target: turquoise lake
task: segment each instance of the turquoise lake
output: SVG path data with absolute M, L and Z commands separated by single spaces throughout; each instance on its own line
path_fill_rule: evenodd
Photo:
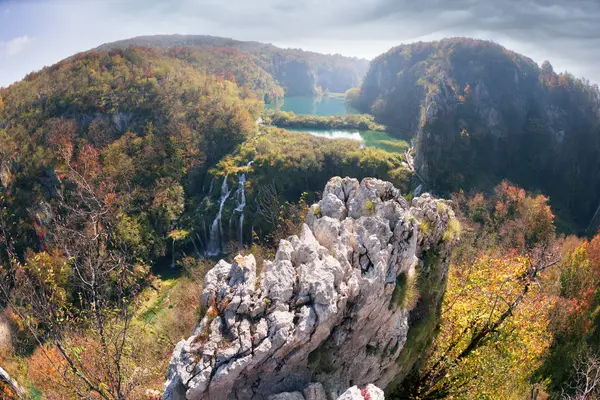
M 344 98 L 323 96 L 319 98 L 308 96 L 294 96 L 292 97 L 287 97 L 277 102 L 266 105 L 266 109 L 277 109 L 288 112 L 292 112 L 298 115 L 338 116 L 342 116 L 356 113 L 356 111 L 345 107 Z M 304 132 L 321 137 L 333 139 L 350 139 L 363 142 L 364 146 L 370 147 L 374 147 L 391 152 L 399 152 L 403 153 L 409 147 L 406 142 L 393 137 L 385 132 L 373 131 L 345 130 L 302 128 L 288 128 L 289 131 Z

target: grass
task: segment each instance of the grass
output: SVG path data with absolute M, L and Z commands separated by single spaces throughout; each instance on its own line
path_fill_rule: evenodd
M 427 221 L 420 221 L 419 224 L 419 228 L 421 232 L 425 235 L 429 234 L 431 231 L 431 226 L 429 222 Z
M 409 148 L 409 144 L 405 141 L 401 140 L 376 140 L 377 144 L 381 146 L 385 146 L 393 149 L 401 151 L 405 151 Z
M 366 202 L 364 206 L 365 212 L 369 215 L 374 215 L 376 210 L 376 207 L 373 201 L 370 200 Z
M 159 287 L 158 291 L 152 288 L 148 288 L 143 291 L 141 296 L 147 296 L 138 313 L 138 319 L 148 324 L 153 324 L 167 308 L 169 305 L 169 294 L 178 281 L 177 278 L 164 280 L 158 279 L 155 285 Z
M 392 394 L 411 370 L 418 370 L 422 363 L 427 359 L 431 345 L 438 332 L 442 288 L 445 286 L 444 269 L 439 267 L 440 255 L 434 251 L 426 251 L 422 257 L 424 264 L 415 282 L 421 295 L 416 305 L 412 310 L 409 318 L 410 324 L 406 341 L 396 361 L 400 367 L 400 371 L 395 380 L 388 387 Z
M 437 333 L 436 326 L 437 328 L 438 319 L 435 310 L 430 310 L 425 316 L 412 326 L 410 327 L 405 344 L 399 356 L 396 361 L 400 366 L 412 366 L 416 360 L 420 357 L 422 352 L 426 350 Z
M 440 201 L 436 201 L 436 209 L 438 213 L 443 213 L 447 212 L 447 206 L 443 203 Z
M 460 235 L 461 231 L 461 226 L 459 221 L 455 218 L 451 218 L 448 223 L 447 229 L 443 236 L 443 240 L 447 242 L 453 240 Z
M 396 279 L 396 285 L 392 294 L 389 309 L 395 307 L 409 310 L 414 308 L 418 301 L 419 297 L 419 287 L 418 289 L 419 275 L 416 270 L 411 273 L 402 272 Z
M 30 384 L 28 389 L 29 395 L 31 400 L 41 400 L 44 398 L 42 393 L 32 384 Z

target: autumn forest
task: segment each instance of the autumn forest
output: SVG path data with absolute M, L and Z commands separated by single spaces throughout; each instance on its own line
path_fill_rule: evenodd
M 60 399 L 160 399 L 173 348 L 217 307 L 202 307 L 203 278 L 219 259 L 252 253 L 259 264 L 274 257 L 281 240 L 300 233 L 311 204 L 322 199 L 322 189 L 331 177 L 377 178 L 393 183 L 408 203 L 423 192 L 451 200 L 454 220 L 442 240 L 456 241 L 447 275 L 436 279 L 418 274 L 401 283 L 406 290 L 390 300 L 410 310 L 408 338 L 396 363 L 407 366 L 384 391 L 388 399 L 600 399 L 600 261 L 598 153 L 600 141 L 600 97 L 597 86 L 568 74 L 556 74 L 549 63 L 542 65 L 490 42 L 462 38 L 396 47 L 372 61 L 212 37 L 156 36 L 106 44 L 30 74 L 0 91 L 0 358 L 3 398 Z M 339 97 L 354 111 L 344 116 L 301 115 L 265 109 L 265 105 L 290 96 Z M 384 132 L 394 139 L 377 146 L 351 139 L 331 139 L 301 132 L 321 129 Z M 425 271 L 440 261 L 429 251 L 421 264 Z M 420 222 L 419 231 L 425 235 L 431 227 Z

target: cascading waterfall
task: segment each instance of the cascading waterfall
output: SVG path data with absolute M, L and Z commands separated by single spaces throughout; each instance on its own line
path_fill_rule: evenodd
M 222 227 L 221 218 L 224 205 L 226 201 L 229 197 L 230 193 L 227 182 L 227 176 L 225 176 L 221 188 L 221 195 L 219 201 L 219 210 L 211 226 L 210 235 L 206 253 L 207 256 L 215 256 L 221 254 L 222 236 Z
M 238 178 L 238 187 L 236 192 L 236 196 L 237 206 L 234 212 L 240 212 L 239 225 L 239 241 L 240 245 L 243 245 L 243 231 L 244 213 L 244 209 L 246 205 L 245 186 L 246 181 L 246 177 L 244 173 L 241 173 Z

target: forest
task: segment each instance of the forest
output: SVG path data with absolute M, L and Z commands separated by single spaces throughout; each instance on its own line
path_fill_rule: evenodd
M 375 122 L 374 117 L 368 114 L 351 114 L 344 116 L 327 116 L 305 115 L 297 115 L 292 112 L 288 112 L 278 110 L 265 113 L 265 122 L 270 123 L 278 127 L 285 128 L 332 129 L 350 129 L 379 131 L 386 132 L 386 127 Z
M 221 37 L 198 35 L 156 35 L 138 37 L 106 44 L 96 48 L 104 51 L 117 48 L 126 48 L 130 46 L 136 46 L 163 49 L 178 47 L 201 49 L 214 47 L 228 51 L 235 50 L 247 56 L 276 79 L 288 95 L 310 95 L 317 94 L 327 91 L 334 93 L 342 93 L 351 88 L 358 86 L 369 67 L 369 60 L 338 55 L 328 55 L 297 49 L 282 49 L 270 44 L 256 42 L 240 41 Z
M 376 58 L 360 89 L 350 90 L 348 99 L 360 112 L 372 112 L 379 122 L 387 125 L 400 136 L 414 138 L 417 153 L 415 161 L 430 185 L 447 194 L 462 188 L 489 191 L 504 178 L 508 179 L 531 191 L 538 190 L 550 197 L 561 231 L 592 234 L 599 221 L 591 221 L 599 206 L 600 187 L 597 179 L 600 117 L 600 94 L 597 85 L 568 73 L 556 73 L 548 60 L 539 66 L 532 60 L 492 42 L 463 38 L 454 38 L 441 41 L 398 46 Z
M 75 56 L 31 74 L 9 88 L 0 88 L 0 304 L 1 366 L 19 385 L 3 384 L 3 396 L 42 399 L 160 399 L 172 350 L 210 310 L 201 306 L 204 276 L 221 255 L 253 254 L 259 263 L 274 256 L 280 240 L 299 233 L 311 204 L 320 199 L 323 186 L 332 176 L 375 177 L 394 183 L 409 203 L 421 182 L 402 154 L 362 146 L 358 141 L 325 139 L 282 129 L 287 127 L 385 130 L 406 138 L 415 132 L 417 169 L 424 165 L 430 190 L 450 198 L 459 223 L 453 221 L 443 240 L 461 239 L 450 257 L 450 271 L 440 287 L 422 275 L 404 283 L 410 289 L 394 300 L 411 306 L 408 338 L 397 362 L 416 361 L 385 392 L 390 399 L 592 399 L 600 396 L 600 236 L 594 229 L 578 236 L 593 210 L 595 187 L 598 91 L 596 87 L 489 43 L 460 40 L 397 47 L 374 61 L 360 88 L 358 80 L 340 86 L 324 81 L 340 67 L 360 73 L 348 60 L 309 53 L 309 59 L 320 60 L 301 90 L 347 91 L 348 103 L 366 113 L 344 117 L 315 117 L 263 110 L 265 103 L 296 90 L 278 78 L 273 47 L 206 39 L 169 37 L 164 44 L 156 37 L 149 42 L 113 44 Z M 558 118 L 542 113 L 553 104 L 566 113 L 560 155 L 554 150 Z M 381 91 L 373 74 L 380 69 L 384 84 L 399 90 Z M 439 113 L 421 113 L 419 95 Z M 285 54 L 306 66 L 303 52 L 290 51 Z M 517 87 L 487 79 L 485 74 L 497 74 Z M 514 108 L 523 98 L 513 93 L 528 93 L 526 110 Z M 428 310 L 437 297 L 444 295 L 440 310 Z M 549 175 L 550 157 L 563 169 Z M 427 254 L 424 267 L 437 263 L 436 254 Z M 472 59 L 483 67 L 459 68 Z M 490 154 L 499 149 L 511 155 L 503 158 Z M 496 123 L 489 125 L 489 114 L 497 113 Z M 421 223 L 421 233 L 431 228 Z

